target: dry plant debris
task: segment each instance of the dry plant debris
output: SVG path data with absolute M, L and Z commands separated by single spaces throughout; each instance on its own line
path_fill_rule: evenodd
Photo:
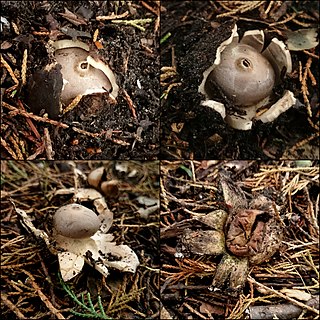
M 245 161 L 161 161 L 161 211 L 160 215 L 161 235 L 161 297 L 164 309 L 173 317 L 177 317 L 194 319 L 199 317 L 203 319 L 220 316 L 229 319 L 239 319 L 248 314 L 257 315 L 263 310 L 267 313 L 277 311 L 277 317 L 299 317 L 311 319 L 319 316 L 319 281 L 319 227 L 318 223 L 319 211 L 319 163 L 310 161 L 301 162 L 289 161 L 277 162 Z M 196 233 L 201 227 L 195 223 L 214 210 L 225 210 L 230 212 L 230 206 L 225 202 L 219 182 L 220 171 L 228 172 L 234 183 L 244 191 L 247 199 L 255 199 L 258 193 L 267 197 L 280 207 L 274 207 L 282 221 L 284 234 L 279 251 L 271 258 L 266 257 L 257 265 L 252 264 L 249 270 L 249 275 L 243 291 L 238 297 L 229 295 L 226 287 L 220 291 L 209 291 L 217 271 L 217 267 L 221 261 L 221 256 L 195 254 L 191 253 L 183 258 L 177 258 L 177 244 L 189 221 L 193 221 L 191 227 Z
M 159 259 L 157 254 L 159 221 L 157 209 L 141 219 L 138 209 L 144 209 L 149 206 L 140 203 L 140 197 L 158 198 L 159 178 L 159 162 L 131 162 L 111 161 L 97 162 L 91 161 L 71 162 L 27 162 L 1 161 L 1 250 L 1 276 L 3 283 L 1 298 L 1 312 L 4 318 L 11 318 L 15 316 L 22 319 L 39 319 L 50 317 L 78 319 L 82 313 L 90 317 L 94 316 L 94 311 L 102 318 L 143 318 L 155 316 L 159 310 Z M 72 194 L 55 195 L 57 190 L 74 187 L 79 188 L 87 186 L 86 176 L 90 171 L 101 166 L 105 167 L 105 179 L 118 181 L 119 194 L 115 197 L 108 199 L 108 206 L 115 216 L 110 232 L 114 233 L 116 244 L 127 243 L 139 257 L 140 265 L 135 274 L 125 274 L 109 268 L 110 275 L 107 279 L 91 267 L 85 265 L 83 271 L 66 285 L 58 276 L 58 259 L 48 250 L 44 241 L 26 232 L 22 226 L 12 203 L 26 212 L 36 227 L 50 233 L 49 217 L 59 207 L 72 201 Z

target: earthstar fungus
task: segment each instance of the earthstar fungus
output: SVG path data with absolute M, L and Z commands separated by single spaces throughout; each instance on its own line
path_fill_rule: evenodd
M 76 190 L 74 188 L 57 190 L 56 195 L 74 194 L 73 198 L 74 202 L 88 201 L 92 201 L 95 211 L 76 203 L 65 205 L 57 209 L 53 217 L 53 226 L 51 234 L 34 227 L 31 217 L 27 215 L 25 211 L 17 208 L 15 209 L 21 218 L 22 225 L 30 232 L 45 242 L 49 249 L 53 254 L 58 255 L 59 264 L 61 275 L 64 281 L 70 280 L 81 272 L 85 262 L 92 266 L 104 276 L 107 277 L 109 273 L 108 267 L 117 269 L 121 271 L 134 273 L 139 264 L 138 258 L 134 251 L 127 245 L 117 244 L 113 241 L 114 236 L 108 232 L 113 222 L 113 213 L 109 210 L 103 197 L 98 191 L 91 189 L 80 188 Z
M 74 193 L 73 200 L 77 202 L 86 201 L 92 201 L 98 215 L 93 211 L 81 205 L 75 203 L 64 206 L 58 209 L 53 218 L 55 229 L 53 233 L 53 238 L 56 242 L 56 246 L 60 249 L 58 253 L 58 257 L 61 274 L 63 279 L 67 281 L 71 279 L 76 275 L 80 273 L 85 262 L 91 265 L 98 271 L 106 277 L 109 273 L 108 267 L 119 269 L 121 271 L 134 273 L 139 263 L 138 257 L 132 249 L 126 245 L 118 245 L 113 241 L 114 237 L 108 232 L 113 222 L 113 213 L 109 210 L 104 198 L 99 192 L 93 189 L 80 188 L 76 190 L 73 188 L 68 189 L 61 189 L 56 192 L 56 195 L 60 195 Z
M 81 41 L 65 40 L 58 40 L 47 46 L 53 53 L 53 61 L 43 69 L 35 72 L 30 81 L 28 91 L 29 96 L 28 103 L 33 112 L 39 113 L 42 109 L 48 112 L 49 116 L 53 118 L 57 117 L 61 111 L 61 106 L 69 104 L 72 100 L 78 96 L 88 95 L 96 93 L 109 93 L 109 97 L 114 101 L 117 97 L 119 88 L 116 82 L 116 77 L 108 65 L 98 58 L 97 54 L 90 52 L 89 46 Z
M 283 236 L 283 227 L 281 219 L 278 215 L 275 203 L 271 200 L 262 195 L 257 195 L 254 199 L 249 202 L 241 188 L 237 185 L 227 176 L 221 173 L 220 180 L 226 205 L 230 208 L 228 213 L 223 210 L 216 210 L 202 216 L 197 215 L 187 220 L 178 222 L 162 231 L 162 237 L 169 234 L 170 229 L 176 228 L 174 235 L 180 235 L 176 249 L 175 258 L 182 258 L 189 254 L 204 255 L 222 255 L 222 258 L 217 267 L 210 290 L 219 290 L 226 288 L 228 293 L 232 295 L 237 295 L 242 289 L 246 280 L 250 265 L 256 265 L 268 260 L 279 250 Z
M 229 38 L 222 42 L 216 51 L 216 56 L 213 65 L 204 71 L 202 82 L 197 90 L 207 98 L 200 104 L 212 108 L 219 113 L 231 127 L 241 130 L 249 130 L 252 126 L 252 119 L 260 120 L 263 122 L 270 122 L 276 119 L 279 115 L 287 110 L 294 105 L 296 100 L 291 92 L 286 90 L 283 95 L 278 101 L 274 103 L 273 88 L 282 82 L 283 75 L 292 72 L 292 65 L 290 53 L 282 41 L 273 38 L 268 46 L 264 49 L 264 33 L 260 30 L 254 30 L 246 31 L 240 40 L 237 30 L 237 25 L 235 25 Z M 215 100 L 217 91 L 221 91 L 228 103 L 228 106 Z M 257 116 L 258 109 L 268 107 L 268 110 Z
M 61 93 L 61 99 L 62 103 L 67 103 L 69 102 L 78 95 L 86 95 L 94 93 L 100 93 L 109 92 L 109 96 L 113 99 L 117 98 L 118 91 L 118 87 L 116 83 L 115 77 L 109 66 L 97 58 L 93 58 L 89 53 L 89 48 L 86 44 L 79 41 L 67 40 L 60 40 L 53 43 L 53 47 L 55 48 L 55 59 L 62 67 L 62 73 L 64 86 Z

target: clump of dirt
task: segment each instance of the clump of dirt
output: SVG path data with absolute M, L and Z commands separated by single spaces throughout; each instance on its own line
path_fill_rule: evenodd
M 160 9 L 156 3 L 146 7 L 135 1 L 61 1 L 57 2 L 19 1 L 3 1 L 2 6 L 2 16 L 6 18 L 10 25 L 3 24 L 3 40 L 6 45 L 1 47 L 2 57 L 13 70 L 21 71 L 24 52 L 27 48 L 27 81 L 34 73 L 51 61 L 47 51 L 47 44 L 49 40 L 65 38 L 71 39 L 72 35 L 64 34 L 65 27 L 75 30 L 79 40 L 88 43 L 104 62 L 108 63 L 116 76 L 120 91 L 116 103 L 110 103 L 106 94 L 85 96 L 75 108 L 58 119 L 64 126 L 48 121 L 44 118 L 39 119 L 26 115 L 24 111 L 31 112 L 28 103 L 28 85 L 22 85 L 21 75 L 16 76 L 19 82 L 15 90 L 7 91 L 14 83 L 7 69 L 2 80 L 2 89 L 1 93 L 4 103 L 2 115 L 4 132 L 5 148 L 1 154 L 2 158 L 31 159 L 42 157 L 54 159 L 157 159 L 159 148 L 159 48 L 158 34 Z M 96 48 L 92 40 L 95 30 L 99 30 L 100 50 Z M 97 20 L 98 16 L 113 16 L 115 19 Z M 136 21 L 134 25 L 125 21 Z M 48 133 L 44 133 L 44 127 L 48 129 Z M 49 152 L 51 144 L 53 151 Z M 12 27 L 13 22 L 16 27 Z
M 293 64 L 293 71 L 276 90 L 276 94 L 285 89 L 291 90 L 298 101 L 296 105 L 271 123 L 263 124 L 258 120 L 250 131 L 241 131 L 230 128 L 217 112 L 207 107 L 200 106 L 200 102 L 205 99 L 198 91 L 205 70 L 214 63 L 216 49 L 220 43 L 231 35 L 231 27 L 236 21 L 240 36 L 245 30 L 260 29 L 265 30 L 283 39 L 283 30 L 300 30 L 299 20 L 307 22 L 309 27 L 314 26 L 318 21 L 315 14 L 317 7 L 298 4 L 272 8 L 275 13 L 277 9 L 282 16 L 276 20 L 265 12 L 267 3 L 243 13 L 238 12 L 230 14 L 232 4 L 189 1 L 163 1 L 161 39 L 166 39 L 162 42 L 161 53 L 161 61 L 164 91 L 162 98 L 162 130 L 161 134 L 162 158 L 168 158 L 223 159 L 227 158 L 240 159 L 252 158 L 269 159 L 293 157 L 294 158 L 318 158 L 318 149 L 316 144 L 318 113 L 317 115 L 319 93 L 316 84 L 319 80 L 319 74 L 316 65 L 316 56 L 319 52 L 318 47 L 307 52 L 297 51 L 291 52 Z M 300 92 L 304 86 L 299 78 L 300 67 L 305 73 L 307 68 L 314 76 L 314 80 L 307 79 L 306 84 L 309 93 L 307 97 Z M 271 22 L 279 22 L 292 15 L 297 8 L 301 11 L 301 15 L 292 21 L 281 23 L 268 27 Z M 168 79 L 165 67 L 172 67 L 174 71 Z M 223 92 L 217 92 L 217 101 L 223 101 Z M 307 107 L 310 103 L 309 112 Z

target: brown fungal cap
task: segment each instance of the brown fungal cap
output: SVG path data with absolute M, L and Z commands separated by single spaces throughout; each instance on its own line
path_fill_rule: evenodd
M 54 215 L 53 220 L 54 227 L 56 232 L 60 235 L 71 238 L 78 239 L 87 238 L 95 234 L 98 230 L 101 224 L 100 220 L 96 214 L 91 210 L 81 205 L 77 204 L 69 204 L 62 207 L 58 209 Z
M 251 46 L 244 44 L 237 44 L 239 45 L 228 46 L 222 53 L 221 58 L 221 62 L 209 75 L 205 86 L 210 85 L 211 81 L 215 82 L 232 101 L 237 105 L 247 106 L 258 102 L 270 95 L 275 82 L 275 74 L 272 66 L 269 61 Z
M 88 179 L 88 183 L 92 186 L 96 187 L 94 188 L 99 188 L 100 183 L 103 175 L 104 173 L 104 167 L 99 167 L 90 172 L 87 179 Z

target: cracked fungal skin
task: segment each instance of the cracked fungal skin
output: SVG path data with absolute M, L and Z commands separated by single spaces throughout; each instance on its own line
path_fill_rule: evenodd
M 241 256 L 251 256 L 261 251 L 261 245 L 263 238 L 265 229 L 263 221 L 258 221 L 254 228 L 254 224 L 258 215 L 264 214 L 264 212 L 259 210 L 241 210 L 235 216 L 232 222 L 230 223 L 228 232 L 227 233 L 227 244 L 228 248 L 234 255 Z
M 225 227 L 226 231 L 226 245 L 229 251 L 235 255 L 242 257 L 248 257 L 251 264 L 259 264 L 269 259 L 279 249 L 282 239 L 282 225 L 274 210 L 272 201 L 261 195 L 249 203 L 249 209 L 245 209 L 239 208 L 233 212 L 231 211 Z

